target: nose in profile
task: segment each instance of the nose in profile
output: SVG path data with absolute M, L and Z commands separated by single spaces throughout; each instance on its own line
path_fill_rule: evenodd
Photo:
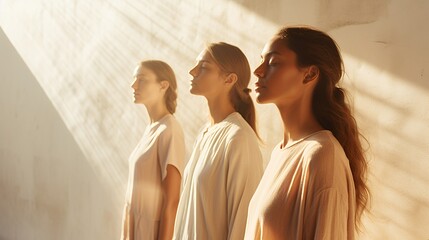
M 196 77 L 197 75 L 196 70 L 197 66 L 194 67 L 190 70 L 188 72 L 191 76 Z
M 131 86 L 131 88 L 134 88 L 132 89 L 137 90 L 138 86 L 137 80 L 135 80 Z
M 261 65 L 260 65 L 255 69 L 253 73 L 255 73 L 253 74 L 259 78 L 263 78 L 264 77 L 264 73 L 265 71 L 262 63 Z

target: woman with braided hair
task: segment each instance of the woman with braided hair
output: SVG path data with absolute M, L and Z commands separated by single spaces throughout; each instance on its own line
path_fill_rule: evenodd
M 134 102 L 145 106 L 149 115 L 150 120 L 139 143 L 129 158 L 129 177 L 124 209 L 121 240 L 135 240 L 172 239 L 174 223 L 180 192 L 181 177 L 185 163 L 185 150 L 184 135 L 181 126 L 174 116 L 176 108 L 177 86 L 175 75 L 171 67 L 165 62 L 157 60 L 147 60 L 140 63 L 135 69 L 132 87 L 134 91 Z
M 207 100 L 210 113 L 210 121 L 203 129 L 197 138 L 192 155 L 185 169 L 182 184 L 182 191 L 177 212 L 173 239 L 187 240 L 192 239 L 243 239 L 246 223 L 248 204 L 258 184 L 263 171 L 262 157 L 259 148 L 255 124 L 255 111 L 248 87 L 251 73 L 249 64 L 241 49 L 223 42 L 210 44 L 198 57 L 196 66 L 189 71 L 192 77 L 190 90 L 191 94 L 204 96 Z

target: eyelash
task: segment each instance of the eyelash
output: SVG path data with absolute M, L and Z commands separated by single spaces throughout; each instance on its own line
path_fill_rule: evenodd
M 278 65 L 279 63 L 279 62 L 271 60 L 267 60 L 269 61 L 266 61 L 266 64 L 269 66 L 273 66 L 273 67 Z M 265 62 L 262 58 L 261 63 L 261 64 L 265 64 L 263 63 Z
M 200 66 L 200 71 L 206 71 L 209 69 L 205 66 L 200 65 L 202 66 Z

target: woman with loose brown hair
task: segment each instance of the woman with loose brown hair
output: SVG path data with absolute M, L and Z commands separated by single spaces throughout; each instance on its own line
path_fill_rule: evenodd
M 210 122 L 203 129 L 197 138 L 192 155 L 185 169 L 180 200 L 177 213 L 173 239 L 243 239 L 246 223 L 248 204 L 258 184 L 263 171 L 262 158 L 259 148 L 255 125 L 255 111 L 248 87 L 251 73 L 249 64 L 246 57 L 240 49 L 232 45 L 223 42 L 210 44 L 198 57 L 196 66 L 189 71 L 192 77 L 190 92 L 195 95 L 200 95 L 206 97 L 210 113 Z
M 245 239 L 354 239 L 355 229 L 367 204 L 369 193 L 366 183 L 367 162 L 364 155 L 356 122 L 345 99 L 345 91 L 338 85 L 343 73 L 343 62 L 338 48 L 334 40 L 325 33 L 317 30 L 305 27 L 291 27 L 280 30 L 265 46 L 262 52 L 262 62 L 253 73 L 259 78 L 256 84 L 257 99 L 258 103 L 274 103 L 279 110 L 284 126 L 284 140 L 274 148 L 271 158 L 260 183 L 251 201 L 247 223 Z
M 181 177 L 185 163 L 185 153 L 184 136 L 180 125 L 173 115 L 176 109 L 177 89 L 175 74 L 169 65 L 159 60 L 149 60 L 140 63 L 135 70 L 133 87 L 134 91 L 134 103 L 139 104 L 144 104 L 150 117 L 150 124 L 146 127 L 143 136 L 129 159 L 129 175 L 121 240 L 151 239 L 172 239 L 175 217 L 180 194 Z

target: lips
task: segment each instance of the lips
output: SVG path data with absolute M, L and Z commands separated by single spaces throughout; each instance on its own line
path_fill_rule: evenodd
M 260 92 L 266 88 L 267 87 L 257 87 L 255 90 L 255 92 Z
M 263 86 L 259 81 L 255 83 L 256 89 L 255 87 L 255 92 L 259 92 L 267 87 Z

